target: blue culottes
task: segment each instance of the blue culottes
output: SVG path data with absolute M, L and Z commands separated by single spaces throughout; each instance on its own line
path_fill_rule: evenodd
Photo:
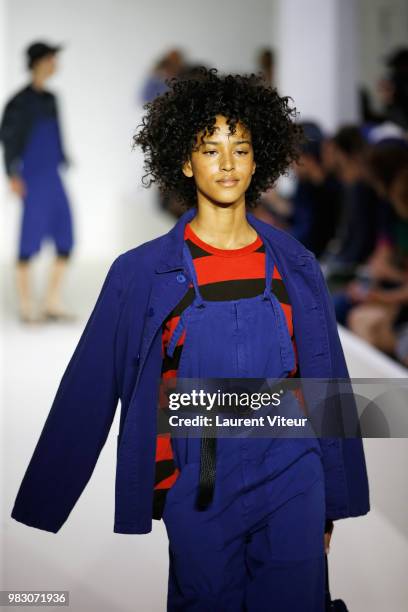
M 37 122 L 34 126 L 22 157 L 22 177 L 26 186 L 26 195 L 24 199 L 18 253 L 20 259 L 29 258 L 40 250 L 43 240 L 47 239 L 53 242 L 58 253 L 67 254 L 71 251 L 73 244 L 73 234 L 71 213 L 69 204 L 59 172 L 58 167 L 61 161 L 61 149 L 57 121 L 51 117 Z

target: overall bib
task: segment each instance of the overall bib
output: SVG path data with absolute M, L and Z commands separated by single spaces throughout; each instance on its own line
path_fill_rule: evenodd
M 325 584 L 324 547 L 325 506 L 324 477 L 319 442 L 311 438 L 216 438 L 216 466 L 208 472 L 215 472 L 214 489 L 211 500 L 204 509 L 197 509 L 197 493 L 202 482 L 203 466 L 212 460 L 200 438 L 173 438 L 172 443 L 175 461 L 180 473 L 167 495 L 163 516 L 169 540 L 168 612 L 323 612 Z M 204 301 L 200 293 L 193 261 L 188 246 L 184 243 L 184 260 L 194 286 L 195 300 L 182 314 L 166 351 L 171 355 L 184 328 L 186 333 L 176 378 L 284 378 L 295 367 L 295 356 L 284 313 L 278 300 L 271 290 L 273 259 L 266 244 L 265 263 L 265 291 L 256 297 L 225 301 Z
M 69 253 L 73 245 L 72 220 L 68 201 L 57 166 L 62 162 L 62 153 L 57 120 L 50 117 L 41 117 L 36 120 L 22 158 L 22 176 L 27 188 L 24 204 L 20 236 L 19 253 L 20 257 L 29 257 L 39 251 L 43 240 L 47 238 L 53 241 L 59 253 Z

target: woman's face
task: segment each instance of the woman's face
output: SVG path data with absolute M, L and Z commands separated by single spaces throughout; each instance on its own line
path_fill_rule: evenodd
M 190 158 L 183 166 L 182 170 L 186 177 L 194 177 L 198 195 L 212 202 L 222 204 L 231 204 L 242 199 L 249 186 L 256 167 L 250 132 L 240 123 L 237 124 L 235 134 L 231 134 L 225 117 L 217 114 L 214 134 L 210 135 L 203 132 L 198 133 L 196 141 L 197 145 Z M 200 136 L 204 136 L 203 141 Z

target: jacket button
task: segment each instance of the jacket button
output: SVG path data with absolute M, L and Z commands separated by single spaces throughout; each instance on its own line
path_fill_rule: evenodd
M 180 273 L 179 273 L 176 278 L 179 283 L 184 283 L 186 280 L 186 278 L 184 274 Z
M 154 315 L 154 308 L 152 307 L 150 307 L 148 311 L 148 316 L 151 317 Z

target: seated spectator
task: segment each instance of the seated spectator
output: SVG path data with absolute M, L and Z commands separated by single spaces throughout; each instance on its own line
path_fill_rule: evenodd
M 325 165 L 322 154 L 324 138 L 322 131 L 316 123 L 306 122 L 302 124 L 306 138 L 306 141 L 302 148 L 302 153 L 298 161 L 293 166 L 297 179 L 297 187 L 292 199 L 293 213 L 290 223 L 290 232 L 319 258 L 325 250 L 329 242 L 334 237 L 340 214 L 341 200 L 341 191 L 339 183 L 335 177 Z
M 400 126 L 405 130 L 408 130 L 408 47 L 402 47 L 392 52 L 387 61 L 388 74 L 381 80 L 379 92 L 382 99 L 384 114 L 387 119 Z
M 341 287 L 347 282 L 352 279 L 358 266 L 363 263 L 374 250 L 378 231 L 380 205 L 378 196 L 373 188 L 367 181 L 364 171 L 364 154 L 368 147 L 358 126 L 345 126 L 339 130 L 332 140 L 332 163 L 337 177 L 341 184 L 342 195 L 341 216 L 339 221 L 335 238 L 323 255 L 323 270 L 330 288 Z
M 281 177 L 276 185 L 263 194 L 257 207 L 254 212 L 255 216 L 262 220 L 291 233 L 318 257 L 322 254 L 335 233 L 340 213 L 341 199 L 341 189 L 338 181 L 334 176 L 331 165 L 326 161 L 329 159 L 330 147 L 322 132 L 318 126 L 310 121 L 302 124 L 305 135 L 305 140 L 300 157 L 297 163 L 292 164 L 290 171 L 285 177 Z
M 408 366 L 408 176 L 408 142 L 394 143 L 388 142 L 377 145 L 371 149 L 367 157 L 367 168 L 369 179 L 379 195 L 389 199 L 395 214 L 391 233 L 388 229 L 382 235 L 375 251 L 367 263 L 365 270 L 365 278 L 358 279 L 349 285 L 343 294 L 334 296 L 338 312 L 342 313 L 344 321 L 351 330 L 374 346 Z
M 260 198 L 256 207 L 252 212 L 257 218 L 276 227 L 288 231 L 289 227 L 289 220 L 293 213 L 292 197 L 295 190 L 296 178 L 291 168 L 285 175 L 280 176 L 275 185 L 263 193 Z

